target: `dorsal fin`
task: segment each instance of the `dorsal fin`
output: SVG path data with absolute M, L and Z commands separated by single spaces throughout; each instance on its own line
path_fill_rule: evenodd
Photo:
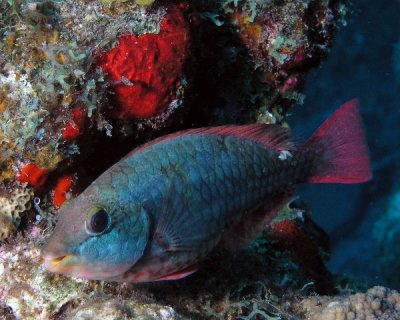
M 252 124 L 236 126 L 233 125 L 207 128 L 195 129 L 193 130 L 200 130 L 196 133 L 205 134 L 215 134 L 225 136 L 233 136 L 244 139 L 252 141 L 260 144 L 266 147 L 279 151 L 284 150 L 288 150 L 293 149 L 293 145 L 289 140 L 289 129 L 283 127 L 278 125 L 272 124 L 259 124 L 255 123 L 257 124 Z
M 229 125 L 214 127 L 210 127 L 191 129 L 181 131 L 160 137 L 147 143 L 146 143 L 130 152 L 125 158 L 129 157 L 136 153 L 144 150 L 153 145 L 180 137 L 190 135 L 205 134 L 225 136 L 233 136 L 255 142 L 277 151 L 288 150 L 294 150 L 294 145 L 289 139 L 289 129 L 275 124 L 255 124 L 239 125 Z

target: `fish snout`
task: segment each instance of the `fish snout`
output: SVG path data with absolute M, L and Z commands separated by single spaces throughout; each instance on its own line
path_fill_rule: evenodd
M 59 242 L 48 242 L 42 249 L 41 255 L 42 255 L 44 267 L 48 270 L 52 272 L 63 273 L 68 273 L 77 262 L 77 258 L 76 255 L 66 252 L 63 245 Z
M 45 268 L 49 271 L 59 273 L 69 273 L 73 268 L 77 264 L 78 260 L 76 255 L 72 254 L 60 255 L 47 254 L 43 255 L 44 262 L 43 263 Z

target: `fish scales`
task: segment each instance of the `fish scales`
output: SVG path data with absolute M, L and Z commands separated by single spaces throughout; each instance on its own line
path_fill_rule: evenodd
M 213 216 L 225 217 L 225 224 L 229 224 L 228 216 L 235 220 L 234 215 L 248 209 L 265 197 L 268 191 L 268 185 L 265 178 L 269 175 L 275 176 L 270 170 L 266 170 L 255 164 L 266 163 L 272 157 L 279 160 L 269 162 L 274 165 L 277 174 L 274 179 L 276 188 L 296 181 L 290 181 L 289 173 L 285 176 L 279 176 L 280 168 L 290 168 L 290 161 L 282 161 L 277 158 L 280 154 L 263 148 L 258 144 L 230 137 L 222 141 L 215 136 L 198 135 L 184 137 L 158 145 L 153 146 L 152 149 L 144 151 L 142 156 L 133 157 L 125 161 L 131 166 L 135 166 L 135 163 L 140 163 L 146 159 L 152 168 L 145 172 L 140 173 L 143 181 L 150 181 L 157 171 L 159 176 L 163 176 L 163 170 L 167 173 L 166 180 L 175 178 L 176 174 L 182 174 L 187 185 L 191 190 L 189 203 L 191 204 L 189 209 L 193 212 L 193 219 L 201 212 L 200 216 L 206 220 Z M 208 208 L 210 202 L 217 200 L 213 198 L 212 194 L 218 194 L 221 184 L 223 180 L 227 189 L 223 197 L 219 199 L 223 204 L 219 207 L 227 207 L 236 213 L 227 212 L 213 213 Z M 152 154 L 156 153 L 163 154 L 169 160 L 168 164 L 176 166 L 177 172 L 169 170 L 161 163 L 146 154 Z M 249 188 L 248 180 L 254 181 L 259 178 L 258 182 L 260 193 L 257 198 L 252 198 L 254 189 Z M 196 156 L 203 153 L 203 148 L 213 150 L 214 160 L 207 157 L 207 161 Z M 214 162 L 222 163 L 222 175 L 213 170 Z M 146 194 L 146 186 L 137 185 L 136 189 L 142 194 Z M 176 156 L 170 157 L 170 152 L 172 149 L 184 150 Z M 166 191 L 153 196 L 153 201 L 159 202 L 161 197 Z M 240 151 L 241 157 L 240 161 L 235 157 L 228 156 L 239 152 Z M 153 189 L 152 183 L 148 187 L 151 194 Z M 256 171 L 261 173 L 255 176 Z M 168 187 L 164 183 L 163 188 Z M 261 157 L 260 161 L 255 159 Z M 160 152 L 155 150 L 160 148 Z M 192 160 L 186 162 L 188 158 Z M 280 179 L 288 179 L 286 181 Z
M 168 158 L 168 150 L 175 149 L 184 150 L 174 162 L 182 172 L 188 186 L 194 186 L 190 189 L 198 192 L 190 192 L 188 202 L 192 205 L 185 209 L 190 213 L 186 219 L 193 219 L 193 223 L 197 226 L 196 230 L 190 230 L 192 238 L 194 233 L 200 235 L 199 247 L 194 250 L 195 254 L 191 255 L 186 254 L 183 258 L 186 263 L 193 263 L 202 258 L 219 239 L 224 229 L 237 220 L 243 213 L 256 205 L 270 192 L 275 191 L 268 187 L 268 181 L 266 177 L 271 174 L 272 170 L 266 170 L 259 164 L 268 162 L 273 164 L 279 179 L 279 166 L 290 168 L 290 161 L 269 161 L 271 157 L 278 159 L 280 153 L 263 148 L 258 144 L 247 141 L 242 141 L 236 138 L 231 138 L 222 140 L 214 136 L 209 137 L 200 135 L 195 137 L 189 136 L 160 145 L 155 145 L 154 148 L 165 148 Z M 202 148 L 208 148 L 213 147 L 213 159 L 198 158 L 195 153 L 202 153 Z M 253 189 L 248 183 L 249 179 L 258 179 L 259 193 L 255 194 Z M 225 182 L 226 190 L 218 199 L 212 195 L 218 194 L 221 184 L 221 180 Z M 217 174 L 213 169 L 215 162 L 222 163 L 222 176 Z M 294 181 L 283 181 L 276 185 L 276 189 L 287 183 L 294 183 Z M 240 159 L 228 156 L 240 150 Z M 183 161 L 187 158 L 196 159 L 190 161 Z M 158 162 L 154 162 L 155 166 L 160 166 Z M 258 176 L 254 173 L 258 170 L 260 172 Z M 259 162 L 255 157 L 262 157 Z M 134 161 L 141 161 L 139 157 Z M 179 168 L 179 164 L 185 164 Z M 152 200 L 158 202 L 157 198 Z
M 368 152 L 363 135 L 359 112 L 355 101 L 351 101 L 340 108 L 332 118 L 327 120 L 306 143 L 296 147 L 288 140 L 288 131 L 276 125 L 261 125 L 257 124 L 196 129 L 181 132 L 155 140 L 136 149 L 105 172 L 80 195 L 61 208 L 57 225 L 44 250 L 45 267 L 51 271 L 92 279 L 101 279 L 113 281 L 149 281 L 179 279 L 196 271 L 196 264 L 207 256 L 211 250 L 219 244 L 232 248 L 242 247 L 266 226 L 293 194 L 293 189 L 298 183 L 307 182 L 326 183 L 330 182 L 355 183 L 366 181 L 371 177 Z M 351 127 L 347 119 L 352 119 Z
M 185 209 L 191 214 L 187 214 L 187 219 L 192 219 L 194 224 L 199 226 L 196 231 L 200 234 L 203 240 L 210 239 L 217 242 L 224 228 L 226 228 L 246 211 L 256 205 L 269 191 L 266 178 L 270 170 L 263 170 L 260 165 L 255 164 L 268 163 L 267 159 L 272 156 L 277 158 L 279 153 L 264 149 L 260 145 L 247 141 L 241 141 L 236 138 L 229 138 L 222 140 L 214 136 L 210 137 L 200 135 L 196 137 L 189 136 L 160 145 L 156 145 L 142 154 L 126 160 L 130 167 L 136 167 L 136 163 L 142 163 L 147 160 L 151 165 L 148 171 L 140 173 L 145 185 L 137 185 L 135 189 L 140 190 L 135 198 L 145 195 L 151 195 L 151 199 L 145 199 L 156 204 L 162 202 L 161 197 L 169 191 L 160 191 L 159 188 L 168 189 L 168 180 L 176 178 L 177 174 L 181 174 L 190 191 L 188 200 L 189 206 Z M 223 164 L 221 180 L 225 182 L 226 192 L 217 199 L 211 195 L 218 193 L 221 183 L 213 169 L 214 163 L 209 159 L 205 161 L 195 155 L 202 152 L 202 148 L 212 148 L 215 160 Z M 262 173 L 258 177 L 259 192 L 256 196 L 247 182 L 251 179 L 257 179 L 255 174 L 257 170 Z M 156 153 L 163 154 L 170 161 L 161 163 L 149 155 Z M 240 149 L 241 160 L 228 156 Z M 164 182 L 156 181 L 157 189 L 151 181 L 155 177 L 164 177 Z M 170 157 L 170 152 L 174 149 L 185 150 L 177 155 Z M 162 212 L 153 212 L 156 221 Z M 165 167 L 166 163 L 170 166 L 175 166 L 175 171 Z M 280 161 L 282 166 L 288 166 L 287 162 Z M 155 152 L 155 148 L 161 148 L 159 152 Z M 116 185 L 115 188 L 121 188 L 125 187 Z M 254 159 L 261 156 L 260 161 Z M 188 157 L 192 161 L 185 161 Z M 119 165 L 124 166 L 124 161 Z

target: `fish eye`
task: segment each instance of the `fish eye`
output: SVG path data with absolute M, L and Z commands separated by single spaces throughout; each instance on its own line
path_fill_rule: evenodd
M 85 223 L 85 229 L 88 234 L 92 236 L 96 236 L 101 234 L 105 232 L 110 227 L 111 223 L 111 218 L 109 214 L 105 208 L 100 206 L 95 206 L 88 211 Z

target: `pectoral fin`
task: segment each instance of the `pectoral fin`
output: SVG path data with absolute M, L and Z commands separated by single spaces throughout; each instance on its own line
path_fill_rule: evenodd
M 159 218 L 156 222 L 152 239 L 152 249 L 154 255 L 170 254 L 174 252 L 197 252 L 201 246 L 204 239 L 201 234 L 197 233 L 193 226 L 193 216 L 188 203 L 188 199 L 193 191 L 188 184 L 185 177 L 181 172 L 177 171 L 174 176 L 170 178 L 167 189 L 167 193 L 164 197 Z M 146 211 L 158 210 L 150 205 L 146 205 Z

